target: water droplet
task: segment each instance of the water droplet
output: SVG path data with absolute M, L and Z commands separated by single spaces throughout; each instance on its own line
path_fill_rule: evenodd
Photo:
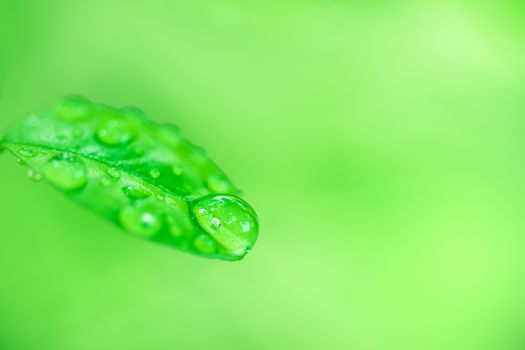
M 184 231 L 183 229 L 176 219 L 171 216 L 167 216 L 166 220 L 169 228 L 170 234 L 176 238 L 178 238 L 182 237 Z
M 21 156 L 26 158 L 30 158 L 34 157 L 36 153 L 32 150 L 27 148 L 21 148 L 17 153 Z
M 160 201 L 164 201 L 165 199 L 165 195 L 161 193 L 158 193 L 156 196 L 156 198 Z
M 50 159 L 43 167 L 43 175 L 49 182 L 61 189 L 66 191 L 78 189 L 84 186 L 88 180 L 88 171 L 86 166 L 81 160 L 74 156 L 61 155 Z
M 43 178 L 43 176 L 39 173 L 33 169 L 29 168 L 27 173 L 28 177 L 32 180 L 36 182 L 38 182 L 42 180 Z
M 201 164 L 208 162 L 207 154 L 205 149 L 199 146 L 194 146 L 192 155 L 194 160 L 198 163 Z
M 119 170 L 113 167 L 112 167 L 107 170 L 107 174 L 113 178 L 118 179 L 121 177 L 121 174 Z
M 151 169 L 149 173 L 152 178 L 155 179 L 159 178 L 161 175 L 161 173 L 159 169 L 155 168 Z
M 117 119 L 110 119 L 102 124 L 96 131 L 96 136 L 99 141 L 107 145 L 112 146 L 120 145 L 128 143 L 134 139 L 134 131 L 131 125 L 124 121 Z
M 207 179 L 207 186 L 211 191 L 219 193 L 228 193 L 235 192 L 235 189 L 233 185 L 224 175 L 220 174 L 216 174 L 211 176 Z
M 19 165 L 24 166 L 25 164 L 25 163 L 21 158 L 17 158 L 16 160 Z
M 162 126 L 162 127 L 159 131 L 159 136 L 162 141 L 166 142 L 169 146 L 174 147 L 176 147 L 182 140 L 181 134 L 179 129 L 175 126 L 170 124 L 167 124 Z
M 258 233 L 258 224 L 257 217 L 250 205 L 243 200 L 237 197 L 229 195 L 219 195 L 213 194 L 199 198 L 192 203 L 191 210 L 198 225 L 216 241 L 229 254 L 234 258 L 239 258 L 243 256 L 254 246 Z
M 71 96 L 63 99 L 57 109 L 57 114 L 64 120 L 68 122 L 76 122 L 84 120 L 90 115 L 91 107 L 90 102 L 86 99 L 80 96 Z
M 119 215 L 119 219 L 121 224 L 124 228 L 137 236 L 144 238 L 150 238 L 159 232 L 162 227 L 161 211 L 157 207 L 150 204 L 140 203 L 129 205 L 121 209 Z
M 194 243 L 195 248 L 204 253 L 206 253 L 211 254 L 215 252 L 217 248 L 217 246 L 214 240 L 208 235 L 204 234 L 200 234 L 195 238 Z
M 135 107 L 125 107 L 120 111 L 123 116 L 137 119 L 142 120 L 146 120 L 148 119 L 146 115 L 143 110 L 140 109 Z
M 151 194 L 144 188 L 140 186 L 136 185 L 128 185 L 122 188 L 125 195 L 129 198 L 133 200 L 142 199 L 148 198 Z
M 178 176 L 182 175 L 184 171 L 182 167 L 180 165 L 176 164 L 172 166 L 172 172 L 177 176 Z

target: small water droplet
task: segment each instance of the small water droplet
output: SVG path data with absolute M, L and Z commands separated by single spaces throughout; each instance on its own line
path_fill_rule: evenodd
M 16 160 L 19 165 L 24 166 L 25 164 L 25 163 L 21 158 L 17 158 Z
M 151 169 L 149 173 L 152 178 L 155 179 L 159 178 L 161 175 L 161 173 L 159 169 L 155 168 Z
M 161 201 L 164 201 L 165 199 L 165 195 L 161 193 L 158 193 L 156 196 L 157 199 Z
M 182 175 L 184 171 L 182 167 L 180 165 L 176 164 L 172 166 L 172 172 L 177 176 L 178 176 Z
M 121 174 L 119 170 L 113 167 L 112 167 L 107 170 L 107 174 L 113 178 L 118 179 L 121 177 Z
M 230 193 L 235 191 L 235 189 L 232 184 L 224 175 L 220 174 L 214 174 L 207 179 L 207 186 L 211 191 L 219 193 Z
M 89 101 L 83 97 L 79 96 L 70 96 L 65 98 L 64 98 L 57 108 L 57 114 L 64 120 L 68 122 L 76 122 L 84 120 L 90 115 L 91 105 Z
M 96 136 L 99 141 L 106 145 L 113 146 L 125 144 L 131 142 L 134 138 L 134 131 L 131 125 L 124 121 L 117 119 L 110 119 L 102 124 L 96 131 Z
M 135 107 L 126 107 L 120 110 L 120 111 L 123 116 L 137 119 L 142 120 L 146 120 L 148 119 L 146 115 L 143 110 L 140 109 Z
M 170 124 L 165 124 L 167 125 L 163 125 L 159 132 L 159 136 L 162 141 L 166 142 L 169 146 L 174 147 L 176 147 L 182 140 L 181 134 L 179 129 L 175 126 Z
M 27 148 L 21 148 L 17 153 L 21 156 L 27 158 L 31 158 L 35 156 L 36 155 L 35 151 L 32 150 Z
M 205 234 L 200 234 L 195 238 L 194 243 L 195 248 L 204 253 L 211 254 L 215 252 L 217 248 L 217 246 L 214 240 L 209 236 Z
M 139 186 L 135 185 L 128 185 L 122 188 L 125 195 L 129 198 L 133 200 L 142 199 L 148 198 L 151 194 L 145 189 Z
M 253 247 L 257 238 L 258 232 L 258 223 L 256 214 L 250 206 L 243 200 L 237 197 L 229 195 L 219 195 L 213 194 L 199 198 L 192 203 L 191 210 L 198 225 L 207 233 L 233 258 L 239 258 L 245 255 L 247 251 Z
M 176 238 L 178 238 L 182 237 L 184 231 L 183 229 L 176 219 L 171 216 L 167 216 L 166 220 L 169 228 L 170 234 Z
M 84 186 L 88 180 L 88 171 L 86 166 L 81 160 L 74 156 L 62 155 L 50 159 L 43 167 L 43 175 L 49 182 L 61 189 L 66 191 L 78 189 Z
M 28 177 L 32 180 L 36 182 L 38 182 L 42 180 L 43 178 L 43 176 L 39 173 L 33 169 L 29 168 L 27 173 Z
M 150 204 L 141 203 L 137 204 L 131 204 L 121 209 L 119 213 L 119 221 L 124 228 L 137 236 L 144 238 L 150 238 L 159 232 L 162 227 L 161 211 L 157 207 Z

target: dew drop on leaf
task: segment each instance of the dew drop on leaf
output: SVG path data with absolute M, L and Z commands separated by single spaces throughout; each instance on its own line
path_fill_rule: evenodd
M 119 170 L 115 168 L 112 167 L 107 170 L 108 175 L 115 179 L 119 179 L 121 176 L 121 174 Z
M 128 230 L 135 235 L 144 238 L 148 238 L 153 236 L 159 232 L 162 227 L 161 212 L 157 207 L 149 204 L 140 203 L 138 204 L 131 204 L 121 209 L 119 215 L 119 220 L 122 226 L 127 230 Z
M 235 256 L 242 256 L 253 247 L 257 238 L 258 230 L 258 222 L 255 213 L 248 203 L 237 197 L 229 195 L 216 195 L 212 194 L 198 199 L 193 202 L 191 209 L 198 225 L 225 249 L 229 253 Z
M 27 148 L 21 148 L 17 153 L 21 156 L 26 158 L 30 158 L 34 157 L 36 153 L 32 150 Z
M 158 168 L 155 168 L 151 169 L 149 173 L 152 178 L 155 179 L 159 178 L 161 175 L 161 173 L 159 169 Z
M 57 114 L 64 120 L 68 122 L 77 122 L 82 121 L 88 118 L 90 113 L 90 104 L 88 100 L 82 97 L 78 96 L 71 96 L 63 99 L 57 109 Z
M 176 238 L 182 237 L 184 232 L 183 228 L 181 226 L 175 218 L 171 216 L 167 216 L 166 220 L 168 225 L 169 231 L 172 236 Z
M 217 246 L 214 240 L 209 236 L 205 234 L 200 234 L 195 238 L 194 243 L 195 248 L 204 253 L 208 253 L 210 254 L 215 252 L 217 248 Z
M 145 189 L 135 185 L 128 185 L 122 188 L 125 195 L 129 198 L 133 200 L 142 199 L 148 198 L 151 194 L 145 190 Z
M 177 176 L 178 176 L 182 175 L 184 171 L 183 172 L 183 168 L 180 165 L 176 164 L 172 166 L 172 172 Z
M 117 119 L 111 119 L 102 123 L 96 132 L 96 138 L 102 143 L 109 146 L 113 146 L 126 144 L 130 142 L 134 139 L 134 133 L 133 129 L 129 123 L 125 121 Z
M 64 155 L 51 158 L 43 167 L 43 174 L 47 181 L 61 189 L 66 191 L 78 189 L 84 186 L 88 180 L 88 171 L 86 166 L 81 160 L 74 156 L 68 156 Z
M 226 193 L 230 192 L 234 189 L 232 184 L 224 176 L 219 174 L 217 174 L 210 176 L 207 180 L 207 186 L 211 191 L 219 193 Z
M 38 182 L 42 180 L 43 178 L 42 174 L 41 174 L 33 169 L 29 168 L 27 173 L 28 177 L 32 180 L 36 182 Z

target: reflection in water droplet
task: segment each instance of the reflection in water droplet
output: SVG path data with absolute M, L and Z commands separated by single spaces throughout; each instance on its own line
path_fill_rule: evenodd
M 52 184 L 63 190 L 74 190 L 82 187 L 88 182 L 88 170 L 84 163 L 76 157 L 72 156 L 59 156 L 51 159 L 43 166 L 43 176 Z
M 43 176 L 39 173 L 33 169 L 29 168 L 27 173 L 28 177 L 32 180 L 36 182 L 38 182 L 42 180 L 43 178 Z
M 104 144 L 111 146 L 121 145 L 128 143 L 134 139 L 134 131 L 131 125 L 124 121 L 117 119 L 110 119 L 102 124 L 97 130 L 96 135 L 97 139 Z
M 149 204 L 140 203 L 138 204 L 132 204 L 125 207 L 120 210 L 119 217 L 120 222 L 123 227 L 124 228 L 137 236 L 144 238 L 150 238 L 159 232 L 162 227 L 162 214 L 158 207 Z
M 144 188 L 137 185 L 128 185 L 122 188 L 125 195 L 129 198 L 133 200 L 142 199 L 148 198 L 151 194 Z
M 222 223 L 221 222 L 218 218 L 214 217 L 210 222 L 210 227 L 215 230 L 217 230 L 221 227 Z
M 239 258 L 245 255 L 254 245 L 258 234 L 258 224 L 257 217 L 255 213 L 248 203 L 238 197 L 227 195 L 217 195 L 213 194 L 199 198 L 192 203 L 191 210 L 199 226 L 212 237 L 229 254 L 233 257 Z
M 64 120 L 68 122 L 76 122 L 84 120 L 89 116 L 91 107 L 90 102 L 86 99 L 80 96 L 71 96 L 63 99 L 63 100 L 57 109 L 57 114 Z
M 119 170 L 115 168 L 112 167 L 107 170 L 108 175 L 112 177 L 112 178 L 119 179 L 121 176 L 121 174 Z
M 206 253 L 210 254 L 215 252 L 217 248 L 217 246 L 214 240 L 208 235 L 204 234 L 200 234 L 195 238 L 194 243 L 195 248 L 204 253 Z
M 21 148 L 17 153 L 21 156 L 26 158 L 30 158 L 34 157 L 36 153 L 32 150 L 27 148 Z
M 161 173 L 159 169 L 155 168 L 151 169 L 149 173 L 152 178 L 155 179 L 159 178 L 161 175 Z

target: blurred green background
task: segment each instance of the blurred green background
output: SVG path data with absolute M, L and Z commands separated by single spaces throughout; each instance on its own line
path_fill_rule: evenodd
M 0 156 L 0 348 L 9 350 L 304 349 L 390 350 L 395 349 L 475 349 L 520 350 L 525 348 L 524 172 L 525 132 L 525 6 L 522 1 L 311 0 L 77 1 L 48 1 L 0 0 L 0 131 L 26 115 L 55 103 L 65 93 L 81 93 L 94 100 L 116 106 L 137 105 L 158 121 L 176 123 L 190 140 L 203 147 L 244 192 L 261 217 L 260 239 L 254 251 L 240 264 L 206 260 L 132 238 L 43 184 L 31 182 L 11 156 Z

